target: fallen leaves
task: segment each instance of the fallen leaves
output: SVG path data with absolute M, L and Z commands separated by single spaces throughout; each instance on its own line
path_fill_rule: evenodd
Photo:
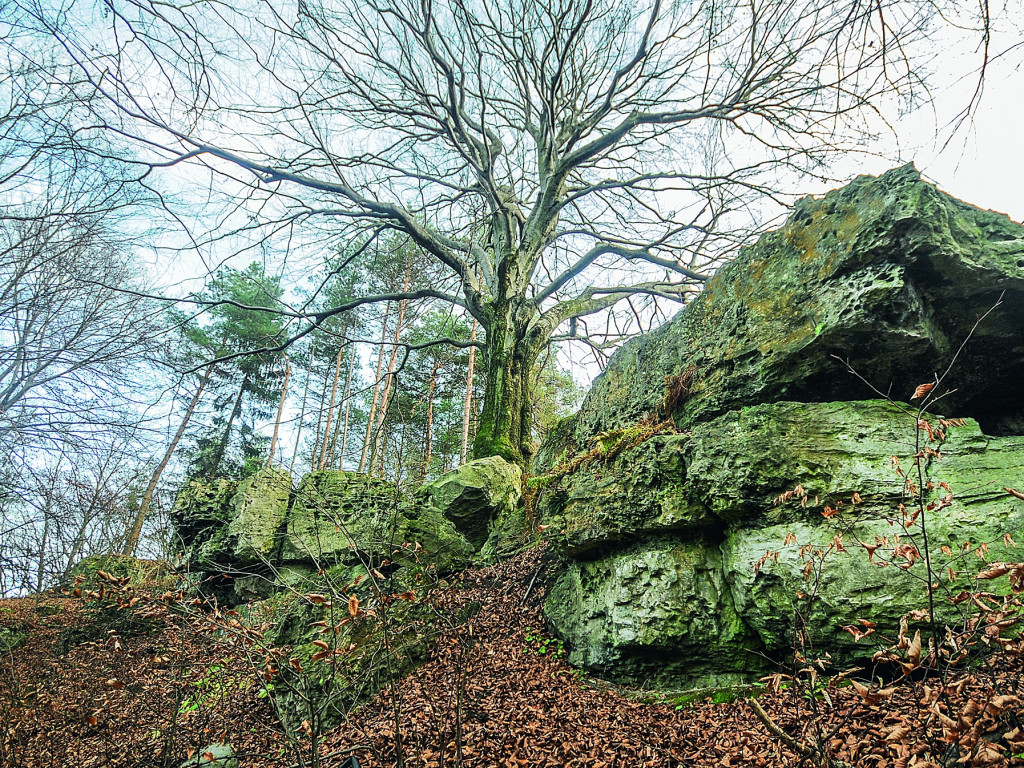
M 363 768 L 392 768 L 396 763 L 395 742 L 400 735 L 406 765 L 412 768 L 513 766 L 517 768 L 684 768 L 798 766 L 802 760 L 797 751 L 814 743 L 814 716 L 805 691 L 783 672 L 768 677 L 758 705 L 791 743 L 768 731 L 747 702 L 645 703 L 568 665 L 563 654 L 533 652 L 542 623 L 543 579 L 527 590 L 542 565 L 540 551 L 495 566 L 465 573 L 455 589 L 434 593 L 438 614 L 452 616 L 472 605 L 479 607 L 470 623 L 451 623 L 438 638 L 431 659 L 402 682 L 396 700 L 387 691 L 347 717 L 345 724 L 324 735 L 321 765 L 338 768 L 354 749 Z M 58 657 L 52 652 L 57 633 L 34 636 L 17 668 L 20 684 L 41 691 L 29 706 L 6 709 L 8 724 L 0 724 L 0 763 L 24 766 L 76 765 L 127 768 L 143 764 L 180 764 L 186 753 L 202 758 L 201 749 L 223 737 L 242 756 L 240 768 L 278 768 L 296 761 L 283 755 L 268 701 L 260 684 L 235 688 L 208 709 L 204 705 L 186 717 L 167 718 L 179 701 L 201 688 L 215 664 L 246 672 L 243 654 L 193 627 L 187 631 L 170 621 L 159 633 L 129 638 L 119 654 L 105 640 Z M 1019 643 L 985 667 L 985 675 L 962 676 L 945 687 L 933 679 L 903 685 L 868 683 L 871 669 L 853 669 L 820 684 L 825 695 L 815 701 L 830 754 L 850 766 L 920 768 L 942 764 L 928 740 L 955 750 L 965 766 L 1024 765 L 1008 755 L 1024 752 L 1024 705 L 1019 698 L 1024 660 Z M 928 665 L 920 633 L 912 623 L 928 619 L 925 611 L 900 626 L 896 650 L 879 659 L 891 667 Z M 870 653 L 870 643 L 885 631 L 864 618 L 844 627 Z M 328 622 L 312 622 L 327 639 L 314 642 L 324 659 L 349 650 L 331 647 L 335 636 Z M 275 666 L 301 674 L 309 662 L 282 650 Z M 369 621 L 362 605 L 349 601 L 346 620 Z M 166 757 L 158 749 L 175 732 L 175 754 Z M 986 567 L 1006 575 L 1014 573 L 1012 565 L 992 563 Z M 11 698 L 0 675 L 0 703 Z M 327 597 L 306 595 L 312 604 L 325 605 Z M 393 599 L 421 599 L 411 591 Z

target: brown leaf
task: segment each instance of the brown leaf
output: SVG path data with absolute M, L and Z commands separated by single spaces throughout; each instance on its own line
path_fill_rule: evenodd
M 935 387 L 934 383 L 928 383 L 917 386 L 911 398 L 911 400 L 923 398 L 926 395 Z
M 919 664 L 922 650 L 922 642 L 920 630 L 917 630 L 912 641 L 911 641 L 907 650 L 907 658 L 915 666 Z
M 980 580 L 985 580 L 997 578 L 1010 572 L 1011 566 L 1001 562 L 991 563 L 985 571 L 978 573 L 974 578 Z

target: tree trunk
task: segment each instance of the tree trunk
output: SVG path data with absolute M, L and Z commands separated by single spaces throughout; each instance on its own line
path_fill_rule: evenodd
M 495 312 L 494 320 L 487 328 L 487 340 L 485 360 L 485 396 L 473 448 L 474 458 L 481 458 L 497 455 L 527 470 L 534 451 L 531 414 L 532 403 L 531 372 L 543 345 L 527 337 L 528 322 L 516 322 L 514 312 L 509 310 Z
M 233 424 L 241 412 L 242 401 L 248 382 L 248 378 L 244 377 L 242 382 L 228 421 L 225 427 L 224 433 L 217 451 L 216 458 L 211 467 L 208 479 L 215 479 L 227 449 Z
M 372 403 L 368 418 L 367 428 L 358 469 L 358 473 L 363 473 L 366 467 L 366 461 L 371 438 L 372 438 L 378 400 L 383 362 L 384 348 L 387 336 L 387 322 L 390 311 L 390 301 L 386 306 L 385 313 L 382 324 L 382 331 L 374 382 Z
M 403 323 L 408 301 L 404 299 L 400 303 L 396 324 L 394 339 L 387 372 L 387 381 L 381 403 L 381 407 L 373 456 L 379 462 L 379 471 L 383 473 L 383 430 L 390 402 L 390 397 L 394 382 L 394 373 Z M 412 262 L 410 258 L 407 266 L 402 291 L 407 292 L 410 282 Z M 374 462 L 371 458 L 371 473 Z
M 45 580 L 45 560 L 47 549 L 51 516 L 49 501 L 44 511 L 44 524 L 39 549 L 39 553 L 35 580 L 36 584 L 35 592 L 38 594 L 42 593 Z
M 421 477 L 421 484 L 426 482 L 432 456 L 433 428 L 433 403 L 437 380 L 437 376 L 440 363 L 435 361 L 432 370 L 427 397 L 427 408 L 426 419 L 425 440 L 426 446 Z
M 324 410 L 327 394 L 327 377 L 325 373 L 318 412 L 318 418 L 314 438 L 314 442 L 309 464 L 310 464 L 310 471 L 316 470 L 317 459 L 320 449 L 321 428 L 323 423 L 324 414 Z
M 319 470 L 324 470 L 328 455 L 328 447 L 330 444 L 330 437 L 333 413 L 336 394 L 340 373 L 343 351 L 346 345 L 343 343 L 339 348 L 333 380 L 330 399 L 328 407 L 327 418 L 321 452 L 314 469 Z
M 464 405 L 461 455 L 461 465 L 467 462 L 469 449 L 469 437 L 472 403 L 473 383 L 476 352 L 476 346 L 471 346 L 469 350 L 466 395 Z M 471 331 L 470 341 L 475 342 L 477 333 L 478 321 L 474 318 Z
M 312 354 L 310 354 L 310 360 L 307 364 L 307 373 L 305 383 L 304 390 L 296 434 L 294 447 L 289 470 L 290 473 L 294 473 L 294 469 L 301 440 L 301 437 L 310 383 L 312 376 L 311 364 L 312 360 Z
M 265 468 L 269 469 L 272 465 L 275 450 L 279 434 L 282 414 L 285 403 L 290 375 L 290 365 L 286 354 L 284 357 L 285 365 L 285 372 L 281 395 L 276 415 L 273 435 L 269 450 Z
M 212 364 L 202 376 L 196 391 L 189 403 L 182 419 L 162 459 L 152 475 L 142 498 L 139 509 L 122 550 L 122 554 L 133 555 L 137 547 L 143 525 L 161 476 L 168 465 L 178 444 L 183 436 L 198 404 L 212 372 Z
M 344 423 L 342 433 L 341 446 L 338 465 L 339 470 L 344 471 L 344 464 L 347 442 L 351 404 L 351 388 L 357 354 L 353 353 L 347 380 L 345 396 L 345 404 Z

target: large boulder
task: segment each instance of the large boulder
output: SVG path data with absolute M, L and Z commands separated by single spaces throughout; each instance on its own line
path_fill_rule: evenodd
M 287 516 L 292 488 L 291 474 L 283 470 L 266 469 L 242 481 L 230 502 L 229 510 L 230 518 L 227 528 L 233 558 L 240 564 L 248 565 L 263 562 L 272 557 L 278 545 L 279 532 Z
M 822 198 L 802 200 L 783 228 L 765 235 L 711 280 L 703 293 L 667 325 L 624 346 L 613 358 L 576 415 L 557 427 L 538 453 L 534 469 L 540 519 L 566 566 L 551 585 L 545 614 L 578 663 L 619 679 L 684 684 L 712 683 L 754 673 L 790 652 L 795 611 L 803 615 L 816 642 L 840 661 L 862 660 L 876 648 L 841 628 L 860 619 L 877 624 L 877 634 L 897 630 L 901 618 L 926 606 L 922 520 L 928 525 L 928 554 L 941 581 L 941 599 L 957 593 L 988 560 L 1020 560 L 1003 542 L 1024 539 L 1024 502 L 1007 490 L 1024 484 L 1024 235 L 1024 226 L 945 196 L 907 165 L 877 178 L 864 177 Z M 966 419 L 953 423 L 931 414 L 919 430 L 915 407 L 878 399 L 883 392 L 901 401 L 949 367 L 941 412 Z M 922 463 L 927 512 L 915 517 L 906 474 L 917 485 L 915 453 Z M 959 622 L 959 607 L 939 599 L 939 620 Z M 985 585 L 998 592 L 1009 589 L 1005 578 Z
M 391 557 L 395 550 L 408 545 L 426 562 L 432 562 L 440 572 L 448 572 L 464 565 L 472 554 L 472 548 L 451 522 L 431 506 L 410 501 L 391 483 L 365 475 L 335 471 L 318 471 L 307 475 L 300 484 L 285 526 L 282 554 L 283 562 L 304 561 L 320 565 L 342 563 L 354 566 L 379 563 Z
M 561 493 L 546 493 L 542 517 L 551 527 L 553 543 L 568 561 L 551 588 L 546 609 L 548 620 L 570 646 L 570 660 L 611 676 L 637 681 L 709 684 L 737 678 L 785 655 L 791 644 L 794 610 L 806 608 L 812 633 L 838 660 L 852 661 L 874 650 L 840 628 L 861 619 L 875 622 L 881 631 L 898 627 L 901 616 L 927 605 L 920 559 L 909 569 L 877 565 L 898 546 L 894 533 L 923 550 L 920 520 L 908 524 L 903 511 L 910 503 L 891 457 L 903 457 L 901 467 L 912 466 L 917 427 L 915 419 L 890 402 L 767 403 L 728 413 L 683 435 L 660 436 L 626 451 L 609 464 L 594 463 L 560 480 Z M 988 560 L 1013 559 L 1002 537 L 1024 542 L 1024 503 L 1003 489 L 1024 482 L 1024 437 L 988 437 L 972 419 L 925 446 L 936 452 L 925 466 L 925 481 L 934 485 L 928 504 L 952 492 L 951 504 L 926 513 L 934 569 L 943 575 L 943 595 L 957 593 L 986 562 L 973 553 L 989 548 Z M 940 619 L 957 620 L 957 608 L 941 599 Z M 819 570 L 807 571 L 816 548 L 828 554 Z M 799 484 L 804 490 L 784 503 L 778 501 Z M 833 551 L 837 535 L 845 551 Z M 959 581 L 948 583 L 950 567 Z M 799 596 L 814 593 L 810 604 Z
M 947 367 L 976 322 L 1003 296 L 1002 305 L 978 328 L 970 344 L 961 352 L 947 382 L 956 391 L 943 403 L 946 409 L 977 418 L 990 434 L 1024 433 L 1024 401 L 1019 397 L 1024 376 L 1024 228 L 1002 214 L 981 210 L 949 197 L 923 181 L 911 164 L 877 177 L 861 177 L 839 191 L 800 201 L 784 226 L 745 249 L 707 284 L 706 289 L 668 324 L 625 345 L 613 357 L 575 417 L 559 431 L 562 446 L 547 444 L 539 454 L 550 464 L 564 445 L 585 448 L 593 435 L 631 425 L 641 419 L 672 417 L 681 428 L 743 406 L 783 400 L 811 402 L 863 399 L 878 396 L 865 383 L 847 373 L 845 360 L 876 389 L 906 399 L 916 386 Z
M 471 461 L 447 473 L 421 489 L 418 496 L 424 504 L 437 510 L 467 539 L 474 548 L 497 556 L 510 554 L 522 540 L 524 522 L 519 503 L 522 491 L 522 473 L 521 468 L 497 456 Z

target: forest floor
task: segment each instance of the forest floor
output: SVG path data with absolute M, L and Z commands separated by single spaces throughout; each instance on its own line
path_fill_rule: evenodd
M 393 689 L 384 691 L 324 736 L 318 748 L 322 766 L 339 767 L 353 754 L 364 768 L 388 768 L 402 764 L 416 768 L 582 766 L 591 768 L 815 765 L 790 747 L 821 744 L 835 764 L 870 768 L 947 765 L 1023 766 L 1024 720 L 1022 644 L 1014 642 L 943 690 L 927 679 L 880 690 L 859 690 L 847 681 L 821 687 L 813 712 L 795 687 L 761 692 L 757 701 L 780 731 L 772 736 L 747 699 L 690 701 L 619 688 L 592 678 L 567 664 L 560 644 L 542 629 L 541 552 L 533 551 L 498 565 L 464 572 L 454 587 L 436 597 L 450 607 L 479 603 L 480 611 L 466 624 L 442 634 L 430 660 Z M 207 744 L 230 742 L 242 768 L 287 768 L 309 764 L 308 746 L 284 736 L 259 681 L 260 665 L 195 612 L 182 614 L 159 600 L 141 600 L 124 611 L 57 594 L 0 601 L 0 628 L 27 631 L 27 641 L 0 663 L 0 765 L 12 768 L 67 766 L 179 766 L 188 756 L 202 765 Z

